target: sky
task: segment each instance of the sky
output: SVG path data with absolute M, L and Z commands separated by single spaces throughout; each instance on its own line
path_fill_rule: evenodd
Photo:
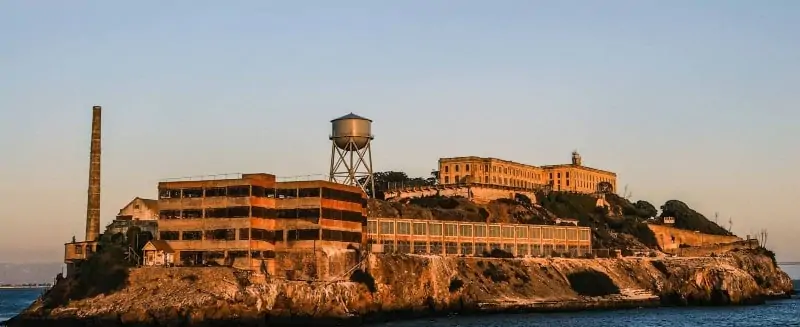
M 768 247 L 775 249 L 780 260 L 800 261 L 800 219 L 795 206 L 800 182 L 800 41 L 800 1 L 675 0 L 671 1 L 471 1 L 417 0 L 395 1 L 134 1 L 0 1 L 0 233 L 0 262 L 61 261 L 64 243 L 84 236 L 91 106 L 103 105 L 102 224 L 106 224 L 135 196 L 155 198 L 159 179 L 225 173 L 267 172 L 280 176 L 326 174 L 330 160 L 330 120 L 351 112 L 373 119 L 374 170 L 402 170 L 413 176 L 428 176 L 441 156 L 488 156 L 536 165 L 568 163 L 573 149 L 581 152 L 584 165 L 617 172 L 619 189 L 627 187 L 633 198 L 647 200 L 657 206 L 676 198 L 709 217 L 719 212 L 721 222 L 733 221 L 733 231 L 743 236 L 762 229 L 769 230 Z

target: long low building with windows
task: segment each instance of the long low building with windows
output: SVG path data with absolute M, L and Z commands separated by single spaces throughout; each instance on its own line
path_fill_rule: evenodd
M 476 223 L 469 222 L 426 220 L 391 218 L 368 218 L 367 227 L 367 238 L 374 251 L 381 251 L 385 253 L 405 253 L 443 255 L 462 255 L 467 256 L 480 255 L 498 248 L 517 256 L 549 256 L 555 253 L 561 254 L 568 253 L 574 257 L 590 253 L 592 249 L 590 227 L 540 225 Z

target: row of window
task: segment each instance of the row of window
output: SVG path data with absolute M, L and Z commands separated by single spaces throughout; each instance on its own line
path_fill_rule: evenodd
M 367 226 L 369 234 L 377 234 L 388 235 L 392 234 L 403 235 L 466 237 L 474 237 L 513 238 L 522 239 L 526 238 L 535 239 L 577 240 L 588 241 L 590 237 L 590 231 L 585 229 L 519 226 L 450 224 L 418 222 L 403 222 L 383 221 L 379 223 L 375 221 L 369 221 Z
M 335 241 L 357 243 L 361 242 L 361 232 L 346 231 L 322 229 L 309 229 L 287 230 L 284 237 L 284 231 L 276 231 L 253 228 L 240 228 L 237 235 L 237 229 L 220 229 L 201 231 L 163 231 L 159 233 L 159 239 L 164 240 L 211 240 L 224 241 L 245 240 L 257 240 L 272 243 L 283 241 L 314 240 L 320 240 Z
M 365 198 L 359 193 L 327 188 L 267 188 L 260 186 L 250 185 L 235 186 L 206 188 L 163 189 L 159 190 L 159 199 L 182 198 L 219 197 L 262 197 L 283 199 L 294 198 L 320 198 L 336 200 L 355 203 L 365 204 Z
M 531 245 L 525 244 L 514 244 L 458 242 L 439 242 L 409 241 L 398 241 L 386 240 L 378 242 L 374 240 L 367 241 L 374 244 L 382 244 L 384 253 L 404 253 L 427 254 L 464 255 L 468 256 L 473 255 L 478 255 L 495 250 L 501 250 L 519 256 L 551 256 L 554 252 L 557 254 L 569 253 L 575 256 L 591 253 L 591 247 L 587 246 L 573 246 L 546 244 L 542 245 L 536 244 Z
M 199 209 L 167 210 L 161 210 L 159 214 L 159 219 L 190 219 L 213 218 L 249 218 L 247 217 L 274 219 L 274 218 L 283 219 L 297 218 L 304 219 L 316 219 L 323 218 L 337 220 L 356 222 L 362 222 L 366 219 L 362 212 L 324 208 L 317 208 L 273 209 L 254 206 L 238 206 L 236 207 L 213 208 Z

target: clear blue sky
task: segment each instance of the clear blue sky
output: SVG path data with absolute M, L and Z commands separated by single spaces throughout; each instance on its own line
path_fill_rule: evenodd
M 4 1 L 0 3 L 0 135 L 0 261 L 59 261 L 71 236 L 83 237 L 85 211 L 91 105 L 104 105 L 102 224 L 106 224 L 133 196 L 155 197 L 159 178 L 231 172 L 270 172 L 280 176 L 326 173 L 329 162 L 329 120 L 352 111 L 374 120 L 376 170 L 403 170 L 412 175 L 427 175 L 440 157 L 466 155 L 490 156 L 538 165 L 567 163 L 572 149 L 581 151 L 586 165 L 618 172 L 620 189 L 627 184 L 636 199 L 646 199 L 659 206 L 669 199 L 681 199 L 708 216 L 733 217 L 734 231 L 742 235 L 766 227 L 770 232 L 769 242 L 784 260 L 800 260 L 800 220 L 795 206 L 800 182 L 800 43 L 800 2 L 796 1 L 366 1 Z

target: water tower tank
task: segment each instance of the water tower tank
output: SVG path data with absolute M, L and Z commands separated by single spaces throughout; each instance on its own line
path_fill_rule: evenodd
M 348 151 L 356 151 L 365 148 L 373 138 L 371 131 L 371 126 L 372 120 L 351 113 L 331 121 L 332 125 L 332 133 L 330 138 L 338 148 Z

